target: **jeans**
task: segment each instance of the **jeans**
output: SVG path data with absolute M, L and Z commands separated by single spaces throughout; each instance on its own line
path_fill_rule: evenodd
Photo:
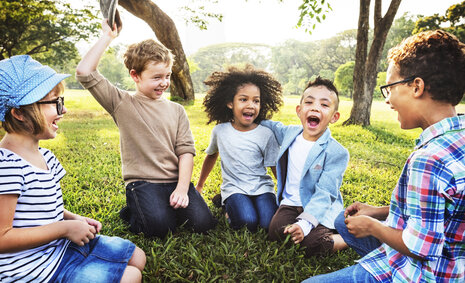
M 364 256 L 381 245 L 381 242 L 376 238 L 372 236 L 361 238 L 357 238 L 350 233 L 349 233 L 345 223 L 344 222 L 345 218 L 344 216 L 344 212 L 341 212 L 337 217 L 334 224 L 337 231 L 342 237 L 347 244 L 352 248 L 362 257 Z
M 91 282 L 120 282 L 128 262 L 132 256 L 136 246 L 131 242 L 121 238 L 98 235 L 88 243 L 83 246 L 79 246 L 71 242 L 66 250 L 62 260 L 58 268 L 50 282 L 64 282 L 68 283 Z
M 359 264 L 351 266 L 331 273 L 311 277 L 301 282 L 304 283 L 331 283 L 335 282 L 352 283 L 365 283 L 378 282 L 374 277 Z
M 257 230 L 257 226 L 259 225 L 266 230 L 268 229 L 270 222 L 277 209 L 276 197 L 272 192 L 254 196 L 236 193 L 231 195 L 224 201 L 226 212 L 228 213 L 230 224 L 233 229 L 239 229 L 246 225 L 248 230 L 254 232 Z
M 126 190 L 126 199 L 129 212 L 129 217 L 130 231 L 136 233 L 143 232 L 145 236 L 154 236 L 162 238 L 166 236 L 169 231 L 175 232 L 177 226 L 182 225 L 198 233 L 203 233 L 215 227 L 217 222 L 204 200 L 191 182 L 188 191 L 189 205 L 185 208 L 181 208 L 175 209 L 170 206 L 170 196 L 176 187 L 177 183 L 152 183 L 141 181 L 137 181 L 127 185 Z

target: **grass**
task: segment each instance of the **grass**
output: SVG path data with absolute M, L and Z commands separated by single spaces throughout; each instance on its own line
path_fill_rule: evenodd
M 217 228 L 205 235 L 191 233 L 181 228 L 176 234 L 168 236 L 164 239 L 148 238 L 130 233 L 128 228 L 118 216 L 118 211 L 125 203 L 125 191 L 121 173 L 119 146 L 119 133 L 112 119 L 86 91 L 67 90 L 65 94 L 68 112 L 60 124 L 59 134 L 55 140 L 41 141 L 41 146 L 51 149 L 60 160 L 67 172 L 62 184 L 66 208 L 70 211 L 97 219 L 103 224 L 102 234 L 119 236 L 133 241 L 147 253 L 147 263 L 144 273 L 144 282 L 298 282 L 310 276 L 334 271 L 353 264 L 358 257 L 352 250 L 343 251 L 331 256 L 305 259 L 301 250 L 295 244 L 270 242 L 266 240 L 266 233 L 262 230 L 253 234 L 244 229 L 236 231 L 229 228 L 220 210 L 212 206 L 211 199 L 220 190 L 221 172 L 218 162 L 211 173 L 204 188 L 204 198 L 219 221 Z M 331 127 L 332 135 L 349 150 L 351 157 L 341 189 L 345 205 L 358 201 L 379 205 L 387 205 L 405 160 L 412 150 L 415 138 L 420 134 L 420 129 L 405 131 L 400 129 L 396 118 L 397 114 L 380 101 L 374 101 L 372 109 L 372 126 L 363 128 L 358 126 L 343 127 L 341 123 L 349 117 L 352 101 L 343 100 L 340 105 L 341 119 Z M 198 179 L 213 125 L 206 125 L 206 116 L 202 109 L 200 94 L 194 104 L 186 106 L 196 144 L 197 155 L 195 159 L 193 183 Z M 286 124 L 299 124 L 295 112 L 299 97 L 286 97 L 284 106 L 274 118 Z M 459 105 L 459 112 L 465 112 L 465 105 Z

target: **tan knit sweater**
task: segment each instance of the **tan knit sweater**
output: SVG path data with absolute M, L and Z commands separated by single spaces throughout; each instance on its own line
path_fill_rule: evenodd
M 76 76 L 77 80 L 86 88 L 112 117 L 119 129 L 123 177 L 126 183 L 142 180 L 157 183 L 178 182 L 178 156 L 187 153 L 195 154 L 194 142 L 185 110 L 181 105 L 162 98 L 156 100 L 149 98 L 138 92 L 132 95 L 126 91 L 118 89 L 113 85 L 97 71 L 85 76 Z

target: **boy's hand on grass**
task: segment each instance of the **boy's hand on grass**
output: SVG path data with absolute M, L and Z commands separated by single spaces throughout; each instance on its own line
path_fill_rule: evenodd
M 297 244 L 300 243 L 304 238 L 304 234 L 302 229 L 299 225 L 295 224 L 291 224 L 291 225 L 286 226 L 284 230 L 284 234 L 291 234 L 292 238 L 292 239 L 296 245 Z
M 94 226 L 90 225 L 85 221 L 79 220 L 66 220 L 67 226 L 67 230 L 64 236 L 74 243 L 80 246 L 83 246 L 91 240 L 94 239 L 97 232 L 96 228 Z
M 173 192 L 170 197 L 170 206 L 171 206 L 175 209 L 181 208 L 185 208 L 187 207 L 189 203 L 189 199 L 187 193 L 188 192 L 181 192 L 179 188 L 176 188 Z

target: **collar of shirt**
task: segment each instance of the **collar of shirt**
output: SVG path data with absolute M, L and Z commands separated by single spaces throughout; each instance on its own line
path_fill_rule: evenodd
M 415 140 L 416 144 L 415 149 L 418 149 L 426 145 L 428 142 L 437 137 L 451 131 L 459 131 L 465 129 L 465 115 L 457 116 L 446 118 L 430 126 L 423 131 L 418 139 Z

